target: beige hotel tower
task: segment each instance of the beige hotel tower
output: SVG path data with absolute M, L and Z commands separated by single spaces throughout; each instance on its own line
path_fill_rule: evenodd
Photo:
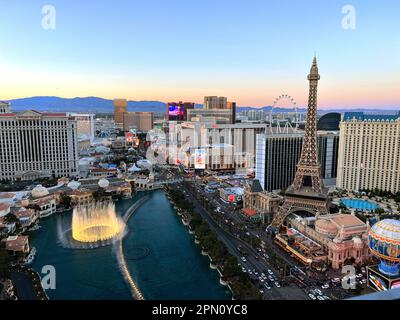
M 384 191 L 388 191 L 395 193 L 400 192 L 400 112 L 396 115 L 387 115 L 365 114 L 361 112 L 349 112 L 344 114 L 340 126 L 338 170 L 337 185 L 339 188 L 351 191 L 370 190 L 378 189 Z

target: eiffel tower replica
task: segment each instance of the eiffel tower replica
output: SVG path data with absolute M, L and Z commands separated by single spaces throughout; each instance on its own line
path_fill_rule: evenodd
M 307 212 L 316 216 L 325 214 L 329 214 L 328 188 L 324 188 L 323 181 L 321 174 L 321 167 L 318 156 L 317 141 L 317 93 L 318 83 L 320 76 L 318 72 L 317 60 L 315 56 L 308 79 L 310 83 L 309 92 L 309 98 L 305 132 L 300 160 L 297 165 L 297 171 L 293 183 L 286 191 L 283 204 L 279 207 L 271 224 L 272 227 L 279 229 L 285 221 L 288 215 L 294 212 Z

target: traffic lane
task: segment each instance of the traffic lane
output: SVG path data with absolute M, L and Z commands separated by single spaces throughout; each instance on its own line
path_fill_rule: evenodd
M 202 217 L 218 235 L 231 250 L 240 262 L 241 260 L 241 254 L 236 247 L 242 242 L 238 242 L 236 238 L 232 236 L 223 229 L 213 220 L 205 209 L 198 203 L 197 198 L 193 202 L 195 206 L 199 211 L 199 212 Z M 247 260 L 250 261 L 246 264 L 252 269 L 260 269 L 259 265 L 255 263 L 256 259 L 251 258 Z M 191 192 L 186 189 L 189 194 Z
M 260 274 L 265 271 L 265 266 L 269 267 L 269 269 L 274 270 L 274 280 L 271 287 L 276 287 L 275 282 L 279 282 L 279 276 L 277 276 L 278 273 L 272 265 L 270 265 L 268 261 L 263 259 L 260 260 L 259 253 L 250 245 L 246 242 L 238 239 L 228 232 L 227 232 L 229 237 L 232 237 L 232 239 L 236 244 L 240 243 L 242 245 L 246 246 L 246 248 L 252 252 L 250 260 L 258 273 Z M 230 216 L 232 218 L 237 218 L 232 220 L 239 222 L 244 222 L 240 219 L 236 215 L 232 213 L 228 214 L 221 209 L 221 214 L 225 214 Z M 222 201 L 223 204 L 219 203 L 219 200 L 213 199 L 214 203 L 217 204 L 221 204 L 222 207 L 229 207 L 229 204 L 227 204 Z M 284 298 L 281 294 L 282 290 L 275 290 L 276 292 L 275 297 Z M 255 236 L 260 235 L 260 233 L 252 230 L 248 229 L 251 234 Z M 290 287 L 290 289 L 294 289 L 301 290 L 296 285 L 296 288 Z M 308 299 L 307 295 L 303 295 L 302 298 Z M 260 280 L 256 277 L 258 282 L 260 281 L 260 285 L 262 285 Z M 301 296 L 297 292 L 297 297 Z M 259 259 L 255 258 L 259 255 Z M 208 216 L 210 214 L 207 212 Z M 205 196 L 208 198 L 208 195 Z M 290 296 L 285 296 L 288 297 Z
M 260 275 L 265 269 L 265 265 L 271 269 L 275 270 L 274 274 L 275 280 L 277 278 L 277 274 L 276 270 L 265 260 L 262 262 L 254 257 L 258 255 L 258 252 L 246 242 L 242 240 L 237 238 L 226 231 L 219 226 L 210 215 L 208 211 L 201 206 L 200 207 L 200 211 L 204 212 L 206 220 L 211 223 L 218 226 L 218 229 L 225 234 L 231 240 L 235 243 L 235 251 L 236 249 L 236 245 L 240 244 L 246 246 L 252 253 L 250 260 L 252 264 L 252 268 L 256 269 L 256 270 Z M 283 288 L 281 287 L 279 291 L 275 289 L 279 289 L 273 286 L 275 293 L 275 298 L 284 298 L 281 294 Z M 201 191 L 197 187 L 196 190 Z M 288 298 L 290 296 L 284 295 Z M 297 286 L 296 289 L 300 289 Z M 200 193 L 201 196 L 201 192 Z
M 253 264 L 258 267 L 256 268 L 263 272 L 265 268 L 265 267 L 261 262 L 254 257 L 258 256 L 258 252 L 246 242 L 242 240 L 237 238 L 219 226 L 209 214 L 207 210 L 205 210 L 199 203 L 199 208 L 205 215 L 204 219 L 205 218 L 208 222 L 212 224 L 218 229 L 228 237 L 236 244 L 234 245 L 243 245 L 252 253 Z M 266 262 L 265 264 L 273 270 L 274 270 L 274 268 Z M 188 192 L 190 192 L 189 189 Z
M 197 209 L 202 217 L 218 235 L 231 250 L 228 250 L 233 254 L 234 254 L 239 261 L 241 261 L 241 253 L 236 249 L 240 244 L 248 246 L 246 243 L 236 238 L 228 233 L 223 229 L 213 220 L 205 209 L 199 204 L 197 199 L 195 199 L 194 204 Z M 255 269 L 260 275 L 264 271 L 264 267 L 254 256 L 254 252 L 249 256 L 247 265 L 251 270 Z M 278 299 L 282 299 L 283 297 L 276 286 L 271 286 L 272 295 L 271 298 Z M 186 189 L 188 193 L 191 194 L 189 190 Z M 257 277 L 257 283 L 259 280 Z

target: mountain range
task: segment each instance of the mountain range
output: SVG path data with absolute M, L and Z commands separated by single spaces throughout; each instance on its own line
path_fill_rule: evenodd
M 113 113 L 113 100 L 96 97 L 88 97 L 64 98 L 53 96 L 37 96 L 35 97 L 31 97 L 18 99 L 8 100 L 11 104 L 14 111 L 20 111 L 29 109 L 33 109 L 39 111 L 66 112 L 66 111 L 75 112 L 108 113 Z M 128 101 L 128 111 L 145 111 L 157 113 L 165 113 L 166 107 L 166 103 L 159 101 Z M 237 111 L 259 110 L 270 111 L 272 107 L 271 106 L 257 107 L 257 108 L 249 106 L 238 106 Z M 357 108 L 350 111 L 362 111 L 386 113 L 393 113 L 393 110 L 383 110 L 380 108 Z M 320 109 L 320 113 L 337 112 L 343 112 L 348 111 L 351 109 L 338 108 L 336 109 Z M 293 111 L 289 109 L 276 108 L 277 112 L 284 111 L 282 112 Z M 305 112 L 306 108 L 299 108 L 298 112 Z M 196 104 L 195 108 L 201 108 L 203 104 Z

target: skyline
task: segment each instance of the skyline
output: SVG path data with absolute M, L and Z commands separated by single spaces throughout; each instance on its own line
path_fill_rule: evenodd
M 305 106 L 307 101 L 307 82 L 305 77 L 313 55 L 317 54 L 321 74 L 319 108 L 370 108 L 397 109 L 400 103 L 396 88 L 400 87 L 399 70 L 400 40 L 391 36 L 400 26 L 396 13 L 400 7 L 396 1 L 352 1 L 357 17 L 356 30 L 342 29 L 342 9 L 346 2 L 333 0 L 328 4 L 310 0 L 304 3 L 251 1 L 244 3 L 232 3 L 224 0 L 210 6 L 210 0 L 195 4 L 176 1 L 146 3 L 139 1 L 118 1 L 97 3 L 92 0 L 79 5 L 58 0 L 51 1 L 56 10 L 56 30 L 46 30 L 41 27 L 43 1 L 32 1 L 28 4 L 18 1 L 3 1 L 0 16 L 1 40 L 5 50 L 0 51 L 0 65 L 2 94 L 0 99 L 5 100 L 35 96 L 57 96 L 66 98 L 96 96 L 108 99 L 123 98 L 130 100 L 156 100 L 164 102 L 182 100 L 202 103 L 204 96 L 212 95 L 225 96 L 243 106 L 259 107 L 269 105 L 281 94 L 288 94 L 295 98 L 299 106 Z

